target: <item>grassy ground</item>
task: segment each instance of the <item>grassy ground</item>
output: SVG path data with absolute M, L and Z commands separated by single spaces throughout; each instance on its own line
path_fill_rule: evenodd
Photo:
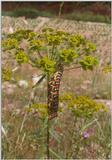
M 65 110 L 64 112 L 59 114 L 58 118 L 50 122 L 50 157 L 54 159 L 81 159 L 85 158 L 90 159 L 97 159 L 95 158 L 104 159 L 110 159 L 110 146 L 111 148 L 110 139 L 110 124 L 111 126 L 110 118 L 110 114 L 105 114 L 99 113 L 91 119 L 84 118 L 84 119 L 80 118 L 76 119 L 73 114 Z M 30 114 L 32 113 L 27 114 L 21 109 L 13 108 L 13 112 L 8 110 L 4 110 L 2 119 L 3 123 L 6 133 L 6 137 L 2 134 L 2 155 L 4 159 L 46 159 L 46 124 L 45 120 L 38 119 L 38 114 Z M 89 137 L 84 138 L 84 133 L 89 131 Z
M 40 119 L 38 113 L 32 112 L 26 112 L 26 106 L 28 105 L 29 99 L 31 93 L 32 79 L 32 75 L 37 74 L 38 76 L 41 72 L 34 69 L 28 65 L 24 65 L 16 71 L 14 71 L 14 75 L 19 83 L 20 80 L 25 80 L 29 84 L 25 87 L 5 82 L 2 83 L 2 123 L 3 127 L 2 134 L 2 155 L 3 159 L 46 159 L 46 119 Z M 65 92 L 70 92 L 74 93 L 78 95 L 88 95 L 93 98 L 101 100 L 102 99 L 108 100 L 107 103 L 107 107 L 110 106 L 110 73 L 106 73 L 102 72 L 103 65 L 108 62 L 110 58 L 110 25 L 105 24 L 89 23 L 55 19 L 43 18 L 31 19 L 17 18 L 3 17 L 2 24 L 2 36 L 17 29 L 18 28 L 23 28 L 21 27 L 33 29 L 36 31 L 40 31 L 44 26 L 50 26 L 67 30 L 70 32 L 76 32 L 80 33 L 84 35 L 93 41 L 97 46 L 97 51 L 95 54 L 100 57 L 100 67 L 96 69 L 92 72 L 85 72 L 80 69 L 77 70 L 65 71 L 63 77 L 61 84 L 60 93 L 61 95 Z M 110 150 L 111 146 L 110 141 L 111 138 L 110 133 L 111 123 L 110 116 L 110 112 L 105 113 L 101 112 L 96 113 L 92 118 L 88 119 L 87 117 L 83 118 L 76 118 L 73 113 L 67 110 L 65 104 L 64 107 L 63 112 L 59 112 L 59 117 L 50 122 L 50 157 L 54 159 L 61 159 L 65 158 L 70 159 L 110 159 Z M 46 80 L 37 88 L 36 97 L 36 103 L 46 102 Z M 8 53 L 2 53 L 2 65 L 6 64 L 5 62 L 10 63 L 13 70 L 17 64 L 13 61 Z M 87 138 L 83 137 L 85 132 L 89 134 Z M 60 102 L 60 106 L 62 105 Z

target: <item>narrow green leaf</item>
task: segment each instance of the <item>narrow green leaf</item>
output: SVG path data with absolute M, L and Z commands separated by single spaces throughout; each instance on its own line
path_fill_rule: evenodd
M 59 134 L 58 136 L 55 132 L 51 131 L 50 130 L 50 135 L 51 133 L 52 137 L 54 137 L 54 139 L 60 143 Z
M 63 159 L 51 149 L 48 150 L 51 152 L 55 157 L 56 155 L 56 158 L 61 159 Z

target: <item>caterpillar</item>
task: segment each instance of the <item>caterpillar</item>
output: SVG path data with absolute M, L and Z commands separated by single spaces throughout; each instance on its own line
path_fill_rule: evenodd
M 60 82 L 62 77 L 63 71 L 63 67 L 60 67 L 62 68 L 58 71 L 54 73 L 54 74 L 50 79 L 48 83 L 48 110 L 49 120 L 55 118 L 53 117 L 57 117 L 57 116 L 59 101 L 59 92 Z

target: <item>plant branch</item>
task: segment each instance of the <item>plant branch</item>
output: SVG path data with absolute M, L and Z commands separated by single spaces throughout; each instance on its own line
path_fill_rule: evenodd
M 64 2 L 65 1 L 61 2 L 59 10 L 59 15 L 58 15 L 60 19 L 60 17 L 62 12 L 63 4 L 64 6 Z
M 38 53 L 41 59 L 42 57 L 43 59 L 43 57 L 39 51 L 38 49 Z
M 49 119 L 48 117 L 47 124 L 47 159 L 51 158 L 50 157 L 49 152 L 49 142 L 50 138 L 49 129 Z
M 46 138 L 47 148 L 46 148 L 47 159 L 49 159 L 50 158 L 50 155 L 49 155 L 49 141 L 50 141 L 50 133 L 49 133 L 49 129 L 50 127 L 49 127 L 49 122 L 50 122 L 49 117 L 48 117 L 48 120 L 47 120 L 47 133 L 46 134 L 47 134 L 47 139 Z M 49 83 L 49 75 L 47 75 L 47 87 L 50 88 L 48 87 L 48 83 Z M 49 116 L 49 108 L 48 108 L 48 116 Z M 47 102 L 48 103 L 48 102 Z M 48 104 L 47 104 L 48 105 Z
M 76 66 L 78 67 L 66 68 L 63 70 L 66 71 L 77 69 L 82 67 L 80 66 Z

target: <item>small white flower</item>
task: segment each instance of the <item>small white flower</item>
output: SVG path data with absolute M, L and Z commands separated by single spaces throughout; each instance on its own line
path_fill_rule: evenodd
M 106 105 L 111 106 L 112 106 L 112 102 L 111 101 L 107 101 L 106 104 Z
M 3 126 L 1 126 L 1 130 L 4 135 L 7 136 L 7 134 Z
M 6 93 L 8 95 L 13 94 L 17 86 L 14 84 L 10 84 L 9 82 L 5 82 L 2 84 L 2 88 Z
M 15 67 L 12 71 L 13 72 L 15 72 L 18 68 L 19 67 Z
M 17 109 L 15 110 L 16 114 L 18 114 L 22 111 L 19 109 Z
M 60 106 L 63 107 L 63 103 L 60 103 Z
M 19 86 L 22 87 L 27 88 L 28 86 L 28 82 L 25 80 L 20 80 L 18 83 Z
M 9 27 L 9 33 L 13 33 L 14 32 L 12 27 Z

